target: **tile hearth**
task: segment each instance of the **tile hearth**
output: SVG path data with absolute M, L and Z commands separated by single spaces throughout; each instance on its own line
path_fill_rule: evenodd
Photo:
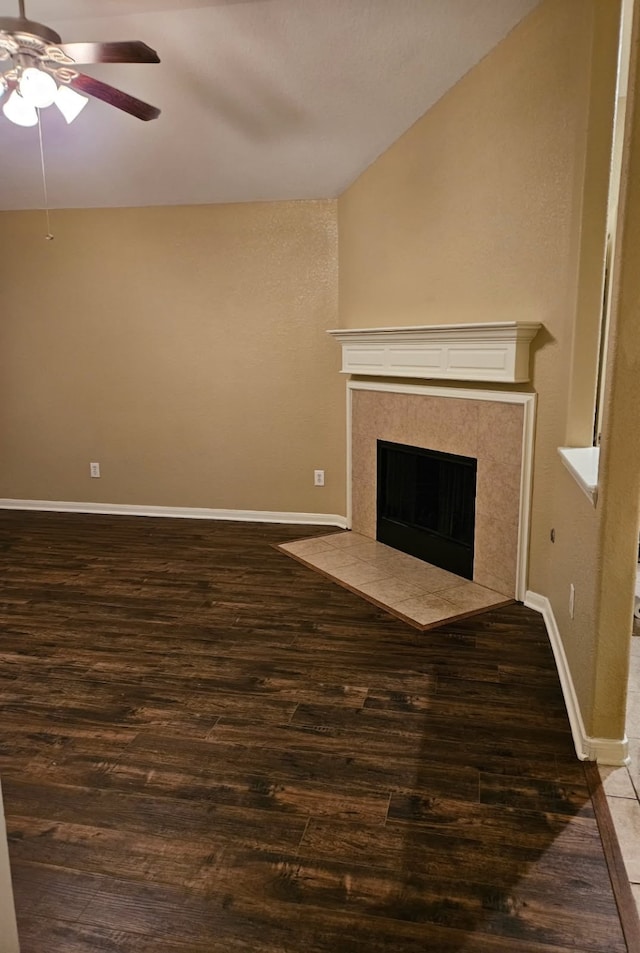
M 325 575 L 332 580 L 421 630 L 433 628 L 447 621 L 458 619 L 513 602 L 512 598 L 403 553 L 356 532 L 347 531 L 281 544 L 278 548 L 284 553 Z

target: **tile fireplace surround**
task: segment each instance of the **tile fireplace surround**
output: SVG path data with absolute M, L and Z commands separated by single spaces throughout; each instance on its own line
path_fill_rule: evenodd
M 508 390 L 505 386 L 529 381 L 529 346 L 542 325 L 530 322 L 495 322 L 491 323 L 335 330 L 328 333 L 342 346 L 342 373 L 369 378 L 347 381 L 348 483 L 347 524 L 355 533 L 376 540 L 377 440 L 476 458 L 477 471 L 473 582 L 507 596 L 523 601 L 526 593 L 535 407 L 535 394 Z M 402 377 L 425 382 L 419 383 L 402 382 Z
M 477 458 L 474 582 L 512 598 L 523 599 L 526 588 L 526 559 L 530 486 L 533 395 L 379 383 L 349 382 L 350 399 L 350 522 L 352 530 L 372 539 L 376 539 L 376 495 L 377 439 Z

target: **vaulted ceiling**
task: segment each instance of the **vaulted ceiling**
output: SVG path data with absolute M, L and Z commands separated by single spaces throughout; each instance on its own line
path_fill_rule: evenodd
M 27 16 L 56 30 L 65 41 L 141 39 L 160 53 L 160 65 L 99 65 L 81 69 L 163 109 L 159 119 L 145 123 L 94 99 L 70 127 L 54 108 L 41 112 L 50 207 L 93 207 L 211 203 L 335 197 L 494 46 L 537 4 L 538 0 L 27 0 Z M 43 194 L 38 129 L 17 127 L 0 114 L 0 209 L 41 208 Z M 0 16 L 18 16 L 17 0 L 0 0 Z

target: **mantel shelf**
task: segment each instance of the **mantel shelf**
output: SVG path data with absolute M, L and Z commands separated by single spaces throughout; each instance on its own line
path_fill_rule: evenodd
M 494 322 L 492 323 L 437 325 L 359 329 L 338 329 L 327 332 L 342 345 L 342 372 L 356 375 L 402 377 L 418 379 L 520 383 L 529 381 L 529 346 L 542 324 L 530 322 Z

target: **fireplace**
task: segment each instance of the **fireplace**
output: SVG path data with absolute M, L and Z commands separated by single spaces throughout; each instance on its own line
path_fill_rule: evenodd
M 475 511 L 477 462 L 475 458 L 418 447 L 377 440 L 377 513 L 376 536 L 379 541 L 468 579 L 473 579 Z
M 526 591 L 526 568 L 535 396 L 531 394 L 373 381 L 350 381 L 348 385 L 349 459 L 348 465 L 349 481 L 348 520 L 353 530 L 373 540 L 377 539 L 378 442 L 439 452 L 450 458 L 470 458 L 476 461 L 472 573 L 456 573 L 511 598 L 523 599 Z M 398 549 L 398 543 L 388 543 Z

